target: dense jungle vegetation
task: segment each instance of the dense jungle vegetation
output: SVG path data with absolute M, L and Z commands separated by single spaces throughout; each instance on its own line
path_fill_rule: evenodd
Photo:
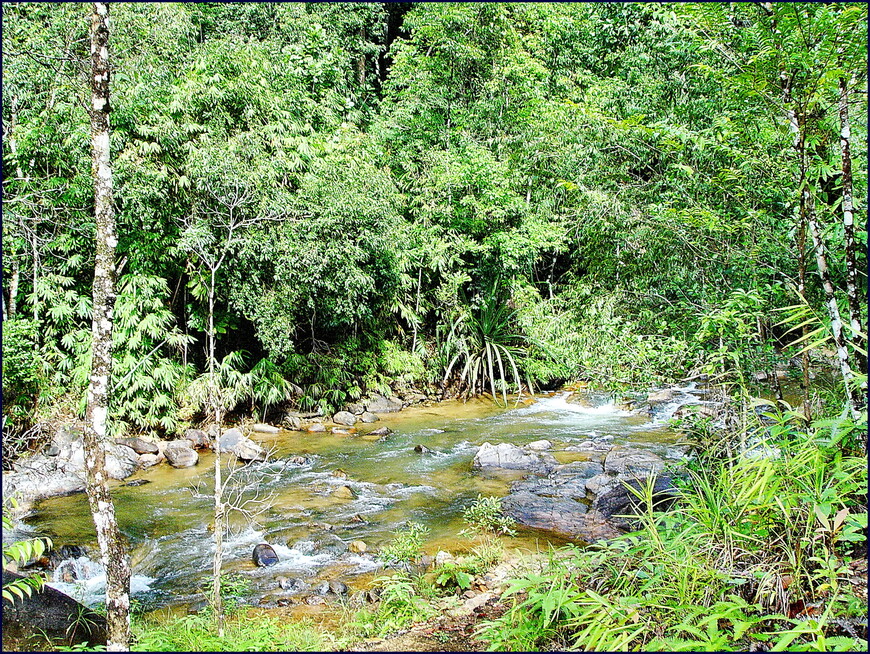
M 213 280 L 217 356 L 238 378 L 239 407 L 267 414 L 287 403 L 305 410 L 334 410 L 370 391 L 438 386 L 456 352 L 455 383 L 466 360 L 492 342 L 505 347 L 523 383 L 539 387 L 582 377 L 606 384 L 655 384 L 700 367 L 738 378 L 772 366 L 803 321 L 822 330 L 804 344 L 820 341 L 830 321 L 809 235 L 798 207 L 801 188 L 811 189 L 831 283 L 847 316 L 838 80 L 845 80 L 852 136 L 851 169 L 855 199 L 866 197 L 865 11 L 858 5 L 797 6 L 612 4 L 117 4 L 114 17 L 111 122 L 121 265 L 116 315 L 113 426 L 116 432 L 176 432 L 199 416 L 195 380 L 205 370 L 211 252 L 229 253 Z M 4 410 L 8 434 L 19 434 L 43 420 L 81 410 L 87 377 L 94 242 L 86 102 L 87 11 L 79 4 L 8 3 L 3 9 Z M 803 111 L 804 155 L 796 153 L 789 124 L 789 100 Z M 864 206 L 856 207 L 858 287 L 865 281 Z M 516 385 L 511 366 L 489 372 L 485 356 L 476 381 Z M 847 321 L 845 342 L 863 347 Z
M 770 407 L 782 459 L 734 460 L 707 423 L 684 426 L 699 447 L 684 505 L 675 513 L 642 515 L 640 536 L 554 558 L 550 570 L 517 582 L 517 603 L 479 632 L 498 649 L 739 649 L 761 628 L 770 646 L 830 649 L 857 643 L 831 621 L 862 610 L 843 579 L 866 536 L 867 5 L 860 3 L 202 3 L 112 3 L 111 143 L 119 268 L 114 318 L 110 435 L 174 436 L 207 421 L 210 382 L 219 377 L 225 409 L 279 424 L 285 410 L 329 414 L 370 393 L 451 396 L 489 392 L 495 399 L 584 379 L 606 389 L 651 388 L 701 374 L 746 398 L 750 384 L 783 371 L 803 388 L 803 403 Z M 94 183 L 91 169 L 89 5 L 4 1 L 2 42 L 3 198 L 3 467 L 45 442 L 59 423 L 84 416 L 91 363 L 91 317 L 95 259 Z M 388 583 L 401 616 L 420 619 L 418 579 Z M 768 614 L 806 618 L 804 603 L 828 622 L 777 630 Z M 331 644 L 301 637 L 283 645 L 317 650 Z M 182 648 L 179 642 L 150 633 L 149 647 Z M 788 583 L 767 574 L 790 560 Z M 745 437 L 751 428 L 744 413 L 734 428 Z M 279 647 L 270 635 L 253 647 Z

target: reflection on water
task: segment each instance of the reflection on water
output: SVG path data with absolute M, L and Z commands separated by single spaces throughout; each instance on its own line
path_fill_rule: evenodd
M 339 568 L 345 578 L 370 572 L 378 566 L 372 554 L 353 554 L 335 547 L 308 546 L 327 534 L 344 543 L 359 539 L 375 550 L 390 541 L 392 531 L 408 520 L 422 522 L 431 528 L 427 550 L 468 546 L 458 534 L 465 526 L 460 513 L 478 494 L 503 496 L 521 473 L 485 474 L 471 471 L 471 458 L 483 442 L 509 442 L 519 445 L 546 438 L 553 443 L 556 457 L 565 462 L 578 456 L 565 448 L 588 440 L 645 447 L 666 457 L 678 456 L 674 435 L 660 418 L 634 415 L 617 407 L 610 396 L 562 393 L 541 397 L 535 404 L 504 409 L 488 401 L 450 402 L 383 416 L 381 421 L 364 429 L 386 425 L 395 432 L 381 442 L 330 433 L 284 432 L 274 435 L 254 434 L 254 438 L 273 450 L 270 462 L 251 465 L 245 472 L 252 478 L 259 497 L 269 499 L 253 523 L 237 515 L 230 520 L 233 531 L 225 545 L 225 570 L 246 574 L 259 595 L 274 587 L 277 575 L 289 575 L 310 580 Z M 114 492 L 119 525 L 131 544 L 136 591 L 146 593 L 156 604 L 175 604 L 195 601 L 210 574 L 213 545 L 210 531 L 212 500 L 208 490 L 213 476 L 213 456 L 202 451 L 197 467 L 179 470 L 163 465 L 136 474 L 151 483 L 136 487 L 119 486 Z M 55 544 L 84 544 L 96 551 L 94 530 L 84 494 L 43 501 L 28 522 L 40 531 L 53 537 Z M 260 541 L 272 544 L 281 562 L 273 568 L 257 569 L 251 561 L 251 550 Z M 85 600 L 99 594 L 101 569 L 78 573 L 87 578 Z M 528 535 L 511 540 L 510 545 L 530 547 L 547 546 L 537 537 Z M 300 454 L 308 458 L 302 466 L 289 460 Z M 432 450 L 422 455 L 413 450 L 418 443 Z M 53 583 L 66 584 L 62 576 Z

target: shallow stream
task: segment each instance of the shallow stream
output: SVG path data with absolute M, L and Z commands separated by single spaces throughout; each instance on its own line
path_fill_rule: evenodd
M 487 474 L 471 470 L 471 461 L 482 442 L 523 444 L 546 438 L 553 443 L 555 457 L 562 463 L 589 457 L 569 448 L 588 440 L 648 449 L 670 460 L 682 454 L 666 421 L 679 405 L 703 401 L 692 384 L 652 415 L 635 415 L 616 406 L 612 398 L 602 394 L 562 392 L 539 396 L 535 402 L 505 409 L 485 400 L 449 401 L 387 415 L 353 435 L 283 431 L 275 435 L 253 434 L 253 438 L 272 450 L 269 461 L 238 468 L 235 476 L 246 488 L 242 494 L 255 516 L 234 515 L 224 551 L 224 571 L 240 573 L 250 579 L 251 603 L 272 601 L 281 593 L 276 582 L 279 576 L 300 578 L 309 585 L 340 578 L 352 588 L 364 585 L 381 566 L 371 553 L 389 542 L 393 531 L 409 520 L 430 527 L 425 552 L 466 549 L 469 542 L 458 534 L 465 526 L 461 513 L 479 494 L 503 496 L 522 473 Z M 133 595 L 152 607 L 191 604 L 200 601 L 210 573 L 214 546 L 211 534 L 213 455 L 201 450 L 198 466 L 178 470 L 164 464 L 138 473 L 126 481 L 148 481 L 140 486 L 121 485 L 113 492 L 120 526 L 132 546 Z M 26 522 L 35 533 L 52 536 L 55 545 L 84 545 L 96 559 L 96 540 L 85 494 L 43 500 Z M 52 585 L 90 604 L 104 598 L 104 577 L 98 563 L 82 558 L 67 560 L 57 567 Z M 254 546 L 262 541 L 272 545 L 281 561 L 271 568 L 256 568 L 250 557 Z M 550 541 L 533 532 L 525 532 L 507 541 L 508 546 L 545 549 Z M 384 425 L 395 432 L 383 440 L 365 436 L 366 432 Z M 369 553 L 357 555 L 344 550 L 350 541 L 365 541 Z M 335 492 L 347 485 L 356 497 L 344 498 Z M 432 452 L 416 453 L 415 445 L 423 445 Z

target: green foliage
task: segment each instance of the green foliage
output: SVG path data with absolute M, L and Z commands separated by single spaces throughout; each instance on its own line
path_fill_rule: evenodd
M 403 563 L 407 564 L 414 563 L 421 555 L 421 549 L 425 537 L 429 532 L 429 528 L 417 522 L 408 522 L 402 527 L 393 532 L 393 540 L 379 552 L 379 558 L 383 561 L 389 563 Z
M 32 413 L 36 411 L 36 405 L 41 395 L 46 389 L 48 381 L 44 375 L 38 354 L 38 325 L 31 320 L 19 319 L 3 322 L 3 364 L 3 422 L 22 423 L 26 426 Z
M 523 337 L 513 331 L 514 313 L 503 302 L 495 285 L 482 299 L 478 309 L 460 313 L 452 323 L 444 341 L 446 356 L 450 359 L 444 375 L 444 381 L 449 380 L 455 365 L 460 364 L 459 380 L 466 384 L 466 396 L 481 393 L 488 386 L 495 401 L 500 390 L 503 402 L 507 406 L 507 392 L 511 380 L 519 393 L 521 389 L 521 381 L 517 362 L 525 355 L 521 345 Z
M 463 566 L 453 561 L 448 561 L 440 567 L 435 580 L 436 585 L 442 588 L 449 589 L 456 588 L 460 590 L 465 590 L 470 588 L 473 577 Z
M 641 531 L 582 550 L 570 548 L 554 552 L 545 571 L 514 581 L 506 595 L 516 595 L 513 605 L 502 617 L 481 625 L 480 633 L 497 650 L 527 650 L 543 648 L 620 651 L 634 648 L 649 651 L 744 651 L 754 643 L 767 642 L 777 649 L 811 649 L 829 647 L 862 648 L 866 642 L 840 634 L 838 625 L 863 613 L 846 580 L 849 560 L 863 556 L 866 519 L 866 457 L 845 455 L 827 442 L 838 425 L 828 424 L 804 428 L 791 424 L 788 416 L 769 426 L 766 438 L 780 453 L 773 456 L 738 454 L 726 459 L 699 458 L 675 506 L 664 513 L 649 509 L 640 515 Z M 822 606 L 822 611 L 807 621 L 794 618 L 805 605 Z M 652 493 L 652 483 L 636 491 L 641 497 Z
M 504 535 L 513 536 L 517 534 L 513 528 L 516 523 L 514 519 L 502 513 L 501 498 L 495 497 L 485 497 L 478 495 L 477 499 L 470 505 L 463 510 L 463 519 L 469 525 L 463 532 L 472 536 L 479 535 Z
M 52 547 L 52 541 L 48 538 L 37 538 L 19 541 L 9 544 L 4 544 L 2 552 L 2 562 L 4 571 L 11 563 L 25 564 L 36 558 L 40 557 L 44 552 Z M 16 600 L 31 596 L 33 592 L 41 589 L 44 582 L 43 574 L 37 572 L 3 584 L 2 597 L 14 605 Z M 9 509 L 17 505 L 13 497 L 3 503 L 2 525 L 4 530 L 13 530 L 12 520 L 8 513 Z
M 382 577 L 376 580 L 376 585 L 379 589 L 379 602 L 376 611 L 361 610 L 356 616 L 354 626 L 367 636 L 375 635 L 381 637 L 404 628 L 415 622 L 427 619 L 436 614 L 435 610 L 420 594 L 419 583 L 404 573 L 389 577 Z

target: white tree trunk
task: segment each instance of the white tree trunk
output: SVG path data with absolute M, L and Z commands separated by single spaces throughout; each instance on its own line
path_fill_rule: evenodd
M 117 244 L 113 203 L 113 186 L 109 142 L 109 9 L 107 3 L 94 2 L 91 18 L 91 69 L 92 103 L 90 114 L 92 145 L 92 172 L 95 190 L 96 254 L 93 290 L 92 335 L 92 367 L 88 389 L 84 446 L 87 476 L 86 488 L 106 575 L 107 651 L 128 651 L 130 642 L 129 597 L 130 569 L 126 551 L 117 523 L 106 472 L 104 444 L 106 440 L 112 358 L 112 324 L 115 295 L 115 248 Z
M 861 330 L 861 307 L 858 286 L 858 274 L 856 260 L 856 249 L 854 221 L 853 190 L 850 145 L 851 136 L 848 109 L 848 89 L 846 77 L 839 77 L 839 103 L 840 141 L 842 160 L 842 207 L 845 243 L 846 264 L 847 276 L 846 280 L 850 317 L 850 325 L 854 339 Z

